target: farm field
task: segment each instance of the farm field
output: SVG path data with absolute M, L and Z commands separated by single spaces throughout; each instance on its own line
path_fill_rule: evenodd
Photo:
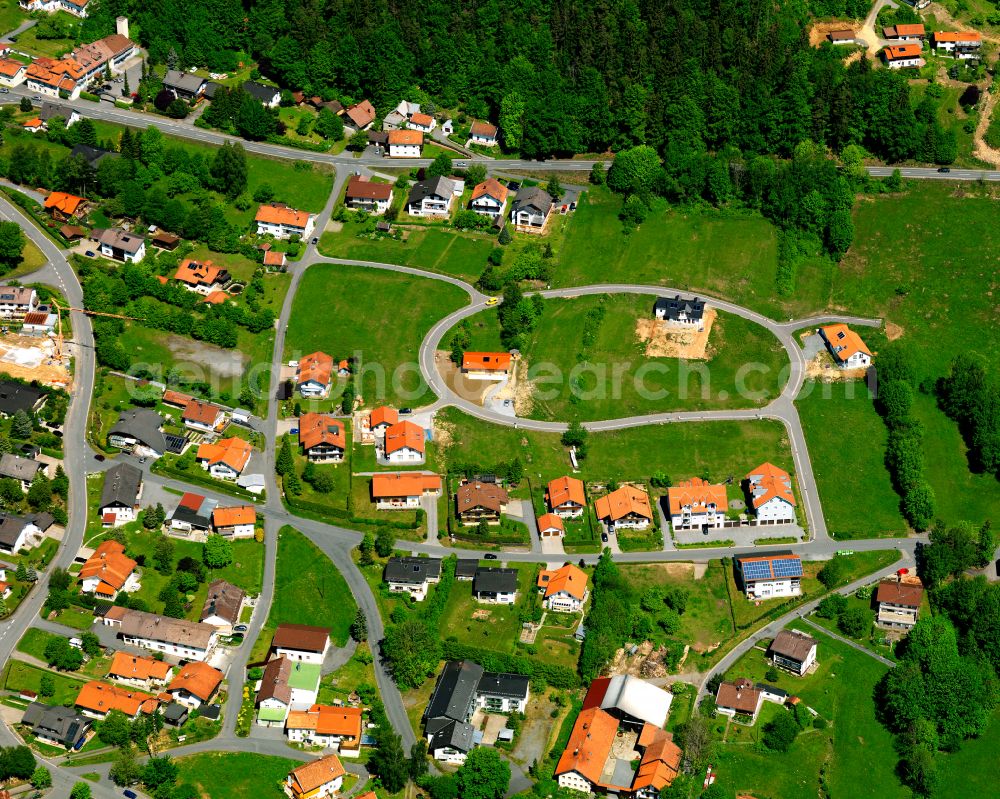
M 433 395 L 421 377 L 417 361 L 420 343 L 426 333 L 437 320 L 466 303 L 467 295 L 460 288 L 439 281 L 362 267 L 319 264 L 310 268 L 303 277 L 295 297 L 287 334 L 286 361 L 320 349 L 338 359 L 356 357 L 355 368 L 364 372 L 358 390 L 370 408 L 384 402 L 391 404 L 419 406 L 433 400 Z M 370 301 L 372 313 L 365 312 Z
M 586 480 L 615 480 L 644 479 L 661 470 L 675 482 L 695 476 L 708 476 L 716 481 L 744 474 L 767 460 L 794 474 L 791 455 L 783 425 L 766 419 L 747 422 L 715 421 L 639 427 L 591 434 L 588 438 L 588 456 L 581 464 L 580 478 Z M 566 450 L 560 442 L 559 434 L 520 430 L 475 419 L 454 408 L 446 408 L 438 413 L 437 422 L 443 431 L 438 443 L 445 449 L 444 462 L 481 463 L 483 467 L 520 457 L 529 478 L 542 483 L 568 473 L 571 468 Z
M 887 668 L 872 658 L 804 625 L 795 625 L 819 640 L 819 670 L 803 679 L 782 675 L 776 685 L 798 696 L 830 723 L 825 730 L 808 729 L 802 732 L 787 753 L 758 752 L 754 746 L 763 724 L 774 714 L 787 711 L 766 702 L 758 723 L 751 729 L 730 725 L 731 741 L 719 747 L 718 767 L 719 781 L 736 788 L 736 792 L 793 799 L 817 796 L 819 774 L 824 767 L 830 794 L 885 799 L 902 799 L 910 794 L 900 784 L 894 772 L 896 757 L 891 734 L 876 720 L 873 690 Z M 767 667 L 762 651 L 753 650 L 727 672 L 727 680 L 743 675 L 760 682 Z
M 254 646 L 251 661 L 256 662 L 266 655 L 274 631 L 280 623 L 306 624 L 330 628 L 331 643 L 341 647 L 346 643 L 350 625 L 356 614 L 357 606 L 345 580 L 332 562 L 301 533 L 291 527 L 284 526 L 279 533 L 276 580 L 281 589 L 275 592 L 268 617 Z
M 779 342 L 763 328 L 743 318 L 720 311 L 709 333 L 707 359 L 697 360 L 646 356 L 646 344 L 638 336 L 637 325 L 652 318 L 653 296 L 625 294 L 546 300 L 538 323 L 522 353 L 527 365 L 527 378 L 540 377 L 540 382 L 534 383 L 529 416 L 536 419 L 589 421 L 668 411 L 758 407 L 769 403 L 779 392 L 787 377 L 787 359 Z M 489 310 L 470 319 L 473 333 L 472 350 L 502 351 L 496 310 Z M 603 311 L 603 321 L 594 321 Z M 523 378 L 525 365 L 519 366 Z

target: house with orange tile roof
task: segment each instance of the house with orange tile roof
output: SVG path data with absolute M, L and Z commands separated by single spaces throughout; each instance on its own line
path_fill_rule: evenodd
M 418 112 L 411 115 L 406 125 L 408 129 L 418 131 L 425 134 L 429 134 L 436 126 L 436 121 L 432 115 L 421 112 Z
M 286 267 L 286 253 L 273 250 L 268 250 L 264 252 L 263 261 L 264 266 L 271 270 L 278 271 L 284 271 Z
M 672 527 L 676 530 L 705 529 L 715 529 L 723 526 L 728 505 L 726 486 L 721 484 L 711 484 L 706 480 L 696 477 L 668 488 L 668 501 Z
M 376 436 L 382 437 L 387 429 L 399 422 L 399 416 L 397 410 L 388 406 L 379 406 L 371 411 L 367 418 L 362 419 L 363 436 L 368 439 L 372 439 Z
M 223 680 L 222 672 L 201 661 L 193 661 L 182 666 L 167 687 L 166 691 L 172 696 L 174 701 L 192 709 L 198 709 L 203 705 L 211 702 Z
M 60 97 L 60 92 L 66 92 L 66 99 L 73 100 L 78 99 L 84 83 L 85 69 L 70 56 L 58 60 L 46 57 L 36 58 L 27 68 L 25 75 L 25 84 L 29 90 L 51 97 Z
M 231 539 L 238 539 L 253 538 L 256 524 L 256 509 L 254 505 L 243 505 L 230 507 L 218 507 L 214 509 L 212 516 L 212 528 L 215 533 Z
M 872 364 L 872 354 L 859 335 L 844 324 L 838 323 L 821 327 L 817 330 L 838 367 L 847 369 L 866 368 Z
M 595 501 L 595 508 L 598 519 L 607 525 L 609 533 L 618 528 L 644 529 L 652 524 L 653 518 L 648 493 L 632 485 L 625 485 Z
M 89 681 L 82 687 L 74 704 L 85 715 L 102 721 L 111 710 L 119 710 L 129 718 L 136 718 L 141 713 L 149 715 L 155 712 L 159 705 L 158 700 L 148 694 L 111 684 L 97 681 Z
M 25 121 L 22 125 L 22 128 L 27 132 L 32 134 L 44 131 L 46 127 L 45 123 L 38 117 L 34 117 Z
M 343 422 L 327 414 L 308 412 L 299 416 L 298 431 L 299 443 L 307 459 L 315 463 L 340 463 L 343 459 L 346 446 L 345 428 Z
M 243 439 L 234 437 L 221 440 L 215 443 L 200 444 L 195 458 L 208 473 L 216 479 L 231 480 L 235 481 L 242 473 L 249 462 L 252 452 L 252 446 Z
M 121 591 L 135 590 L 139 584 L 139 577 L 136 571 L 137 562 L 125 554 L 125 546 L 114 540 L 108 540 L 101 543 L 84 563 L 78 576 L 82 593 L 89 593 L 102 598 L 113 599 Z
M 589 593 L 587 588 L 588 578 L 585 572 L 576 566 L 568 563 L 557 569 L 553 570 L 543 569 L 539 574 L 537 580 L 537 586 L 543 597 L 543 604 L 547 609 L 557 612 L 577 612 L 581 611 Z
M 296 388 L 304 398 L 324 398 L 329 395 L 332 379 L 334 364 L 333 357 L 324 352 L 318 351 L 303 356 L 298 362 L 296 368 Z
M 221 432 L 225 425 L 226 417 L 222 408 L 211 403 L 192 398 L 186 404 L 182 417 L 185 426 L 203 433 Z
M 926 63 L 922 56 L 922 44 L 918 42 L 906 42 L 899 44 L 892 44 L 885 47 L 881 53 L 887 67 L 891 69 L 912 68 L 920 68 Z
M 17 60 L 4 57 L 0 59 L 0 85 L 9 86 L 15 86 L 19 85 L 24 81 L 27 70 L 27 65 Z
M 490 177 L 474 187 L 470 203 L 470 209 L 479 214 L 494 220 L 503 215 L 505 210 L 509 191 L 507 187 L 499 182 L 496 178 Z
M 761 465 L 747 475 L 747 486 L 752 510 L 758 522 L 763 524 L 796 523 L 796 502 L 792 489 L 791 477 L 787 472 L 768 462 Z
M 439 497 L 442 489 L 442 480 L 440 475 L 421 472 L 381 473 L 372 476 L 371 486 L 372 498 L 378 510 L 408 510 L 420 507 L 421 498 L 425 496 Z
M 348 117 L 349 125 L 356 130 L 366 130 L 370 128 L 376 117 L 376 112 L 374 107 L 370 101 L 363 100 L 345 109 L 344 115 Z
M 467 378 L 475 380 L 502 380 L 506 378 L 511 366 L 512 357 L 510 353 L 490 352 L 474 352 L 468 351 L 463 353 L 461 371 Z
M 400 158 L 420 158 L 424 135 L 418 130 L 390 130 L 387 136 L 389 157 Z
M 470 136 L 469 143 L 489 147 L 497 146 L 497 140 L 498 128 L 490 123 L 482 121 L 474 121 L 470 129 Z
M 425 432 L 423 428 L 411 421 L 402 421 L 390 426 L 386 429 L 382 442 L 382 457 L 384 461 L 391 464 L 406 463 L 423 463 L 425 459 Z
M 600 678 L 592 681 L 566 747 L 553 774 L 562 788 L 587 793 L 607 794 L 638 799 L 653 799 L 676 778 L 680 767 L 682 752 L 662 726 L 666 722 L 672 697 L 669 693 L 635 677 L 620 675 L 612 678 Z
M 483 522 L 493 525 L 500 524 L 501 516 L 507 509 L 510 499 L 508 492 L 499 483 L 477 480 L 463 481 L 455 493 L 456 505 L 456 517 L 460 523 L 466 526 L 473 526 Z
M 291 208 L 283 203 L 272 202 L 259 207 L 255 217 L 258 235 L 270 235 L 279 239 L 286 239 L 296 235 L 301 239 L 306 239 L 312 234 L 315 223 L 315 215 Z
M 579 479 L 567 476 L 563 476 L 549 482 L 546 487 L 545 496 L 546 503 L 552 513 L 564 519 L 569 518 L 578 518 L 583 515 L 586 504 L 585 490 L 583 482 Z
M 565 536 L 565 525 L 562 518 L 553 513 L 546 513 L 537 517 L 537 525 L 539 534 L 541 538 L 561 538 Z
M 307 710 L 296 710 L 290 711 L 285 723 L 285 735 L 290 742 L 333 749 L 345 756 L 355 757 L 360 755 L 363 711 L 361 707 L 334 706 L 315 704 Z
M 901 41 L 919 41 L 923 39 L 925 35 L 925 27 L 923 23 L 914 23 L 912 24 L 899 24 L 892 26 L 887 26 L 883 28 L 883 38 L 890 40 Z
M 951 53 L 956 59 L 970 59 L 979 58 L 982 44 L 982 35 L 975 31 L 959 32 L 945 31 L 934 31 L 931 36 L 932 44 L 935 50 L 941 50 Z
M 787 551 L 780 551 L 758 556 L 736 557 L 736 572 L 747 598 L 751 600 L 761 600 L 782 597 L 798 596 L 802 593 L 801 580 L 803 576 L 802 562 L 799 556 Z
M 138 688 L 148 690 L 166 683 L 172 671 L 172 667 L 164 661 L 117 651 L 114 656 L 106 676 L 116 681 L 125 683 Z
M 320 799 L 334 795 L 340 790 L 346 772 L 336 754 L 331 754 L 316 760 L 299 766 L 291 771 L 286 778 L 284 789 L 290 799 Z
M 182 409 L 186 408 L 188 404 L 194 397 L 171 389 L 166 389 L 163 394 L 162 401 L 165 404 Z
M 0 580 L 0 598 L 5 599 L 3 600 L 9 599 L 12 594 L 12 587 L 8 582 Z
M 37 12 L 54 13 L 60 11 L 64 11 L 80 18 L 87 18 L 87 9 L 89 4 L 89 0 L 19 0 L 19 4 L 22 9 L 29 12 Z
M 231 280 L 230 275 L 226 269 L 216 266 L 208 259 L 202 263 L 189 258 L 182 260 L 173 278 L 190 291 L 205 295 L 209 295 L 224 288 Z
M 58 221 L 66 221 L 72 217 L 78 215 L 86 205 L 86 199 L 74 195 L 62 192 L 51 192 L 45 199 L 43 205 L 46 212 L 54 219 Z
M 749 716 L 753 722 L 756 718 L 764 700 L 764 695 L 761 689 L 748 679 L 744 678 L 739 678 L 733 681 L 720 683 L 716 697 L 716 711 L 721 714 L 733 717 L 737 715 Z
M 372 181 L 365 176 L 351 176 L 345 194 L 345 204 L 349 207 L 377 215 L 383 213 L 391 206 L 394 196 L 392 183 L 381 183 Z

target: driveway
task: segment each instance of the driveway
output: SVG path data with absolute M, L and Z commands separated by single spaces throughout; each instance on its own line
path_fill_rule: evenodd
M 540 550 L 543 555 L 552 555 L 565 556 L 565 551 L 562 537 L 549 536 L 540 538 Z

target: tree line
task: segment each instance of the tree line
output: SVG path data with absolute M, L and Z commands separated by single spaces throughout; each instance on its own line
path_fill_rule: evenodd
M 513 1 L 479 0 L 471 6 L 458 0 L 373 0 L 362 9 L 345 0 L 317 4 L 306 0 L 202 0 L 141 3 L 136 0 L 100 0 L 82 27 L 93 37 L 113 32 L 115 14 L 126 14 L 137 22 L 138 37 L 153 63 L 233 72 L 249 60 L 259 63 L 259 72 L 283 87 L 349 103 L 367 97 L 383 115 L 403 98 L 431 107 L 461 108 L 467 116 L 498 120 L 504 147 L 529 157 L 603 151 L 643 144 L 693 153 L 734 147 L 743 152 L 789 154 L 806 138 L 839 149 L 853 142 L 890 161 L 912 156 L 921 131 L 909 103 L 907 78 L 893 70 L 874 70 L 866 57 L 846 67 L 837 48 L 809 46 L 810 8 L 805 4 L 770 4 L 732 0 L 713 5 L 687 0 L 647 0 L 613 7 L 576 0 Z M 860 0 L 842 4 L 830 0 L 813 4 L 812 13 L 825 13 L 831 5 L 856 14 Z
M 987 371 L 984 361 L 975 354 L 961 354 L 952 362 L 948 376 L 941 377 L 937 384 L 937 394 L 940 408 L 958 424 L 969 450 L 969 456 L 973 470 L 995 474 L 1000 480 L 1000 382 L 994 374 Z

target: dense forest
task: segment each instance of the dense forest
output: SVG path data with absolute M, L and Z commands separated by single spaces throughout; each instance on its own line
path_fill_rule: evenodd
M 922 126 L 910 108 L 907 78 L 893 70 L 875 69 L 865 58 L 845 68 L 841 54 L 827 46 L 817 49 L 808 46 L 809 9 L 805 3 L 764 0 L 531 0 L 326 0 L 257 0 L 244 6 L 239 0 L 99 0 L 84 26 L 84 38 L 111 32 L 115 15 L 128 14 L 152 62 L 230 71 L 250 62 L 259 64 L 261 75 L 288 89 L 299 89 L 346 102 L 368 97 L 382 114 L 404 97 L 498 121 L 506 148 L 532 156 L 602 151 L 636 145 L 697 151 L 736 148 L 743 153 L 788 155 L 806 138 L 838 149 L 853 142 L 890 161 L 916 154 Z

